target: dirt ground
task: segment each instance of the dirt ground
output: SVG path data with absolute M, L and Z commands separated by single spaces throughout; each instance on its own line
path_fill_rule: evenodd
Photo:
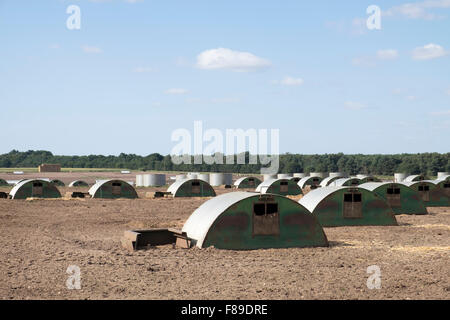
M 354 227 L 324 228 L 331 246 L 327 248 L 304 248 L 243 251 L 232 251 L 213 249 L 173 249 L 170 245 L 144 251 L 130 252 L 121 248 L 120 240 L 125 230 L 167 227 L 181 228 L 188 217 L 206 199 L 143 199 L 144 195 L 155 188 L 139 188 L 138 193 L 143 198 L 135 200 L 108 200 L 94 199 L 72 200 L 36 200 L 32 201 L 0 199 L 0 299 L 450 299 L 450 208 L 430 208 L 427 216 L 398 215 L 399 227 Z M 77 265 L 81 271 L 81 290 L 66 289 L 67 269 L 70 265 Z M 78 178 L 90 179 L 112 177 L 111 173 L 81 174 L 60 173 L 47 177 L 60 179 L 67 183 Z M 381 289 L 368 289 L 366 283 L 369 275 L 366 268 L 375 264 L 381 269 Z M 4 179 L 13 180 L 12 176 L 0 175 Z M 60 188 L 62 195 L 71 188 Z M 217 193 L 230 192 L 219 188 Z M 11 188 L 0 188 L 5 192 Z M 45 177 L 40 173 L 33 176 Z M 79 188 L 86 192 L 88 188 Z M 134 175 L 127 179 L 134 180 Z

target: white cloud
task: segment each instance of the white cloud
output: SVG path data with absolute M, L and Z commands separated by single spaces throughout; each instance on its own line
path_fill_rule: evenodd
M 368 108 L 366 107 L 368 106 L 362 103 L 352 101 L 348 101 L 346 102 L 345 103 L 345 108 L 351 110 L 360 110 Z
M 412 3 L 407 3 L 397 6 L 393 7 L 382 13 L 386 16 L 403 16 L 410 19 L 419 19 L 432 20 L 441 18 L 441 16 L 429 12 L 429 9 L 443 9 L 450 8 L 450 0 L 428 0 L 420 2 Z
M 96 54 L 104 52 L 98 47 L 92 46 L 83 45 L 85 46 L 82 46 L 83 51 L 86 53 L 92 53 Z
M 189 91 L 187 89 L 179 88 L 173 88 L 169 89 L 164 92 L 165 94 L 176 95 L 180 95 L 187 94 Z
M 397 58 L 398 56 L 398 51 L 394 49 L 386 49 L 384 50 L 379 50 L 377 51 L 377 55 L 378 59 L 385 60 L 392 60 Z
M 59 49 L 60 47 L 60 45 L 58 44 L 54 44 L 50 45 L 50 48 L 53 49 Z
M 447 53 L 443 47 L 439 45 L 430 43 L 422 47 L 418 47 L 414 49 L 412 55 L 414 60 L 426 60 L 438 58 L 446 55 Z
M 417 97 L 413 95 L 409 95 L 405 97 L 406 99 L 410 101 L 414 101 L 417 100 Z
M 282 85 L 289 86 L 299 86 L 303 85 L 304 81 L 304 80 L 300 78 L 296 78 L 288 76 L 287 76 L 280 82 Z
M 203 69 L 211 70 L 222 69 L 226 69 L 239 72 L 246 72 L 262 70 L 271 66 L 270 61 L 259 57 L 249 52 L 242 52 L 224 48 L 218 48 L 201 52 L 197 57 L 197 67 Z

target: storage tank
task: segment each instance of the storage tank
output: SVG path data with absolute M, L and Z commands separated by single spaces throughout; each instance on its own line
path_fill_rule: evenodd
M 198 177 L 198 179 L 204 181 L 208 183 L 210 182 L 210 175 L 208 174 L 202 173 L 204 174 L 199 174 Z
M 312 177 L 317 177 L 324 178 L 325 176 L 326 175 L 322 172 L 312 172 L 308 175 Z
M 147 174 L 143 175 L 143 186 L 145 187 L 162 186 L 166 184 L 165 181 L 165 174 Z
M 136 187 L 142 187 L 143 185 L 143 175 L 136 175 Z
M 304 173 L 295 173 L 294 172 L 293 177 L 297 177 L 302 178 L 306 177 L 306 174 Z
M 176 181 L 178 181 L 187 179 L 187 175 L 185 174 L 178 174 L 180 175 L 176 175 Z
M 277 174 L 264 174 L 263 178 L 264 180 L 265 181 L 271 179 L 277 179 Z
M 281 173 L 277 175 L 278 179 L 288 179 L 292 178 L 292 174 Z
M 215 186 L 220 186 L 225 184 L 224 175 L 223 173 L 211 173 L 210 176 L 210 185 L 214 187 Z
M 224 178 L 224 183 L 222 184 L 227 185 L 231 185 L 233 184 L 232 177 L 232 173 L 225 173 L 223 174 Z
M 395 173 L 394 176 L 394 182 L 399 183 L 406 179 L 407 175 L 406 173 Z
M 187 176 L 188 179 L 197 179 L 199 174 L 197 173 L 188 173 Z

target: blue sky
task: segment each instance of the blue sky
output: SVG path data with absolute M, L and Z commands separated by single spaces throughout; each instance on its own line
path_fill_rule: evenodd
M 144 155 L 155 152 L 168 154 L 176 143 L 171 141 L 171 133 L 178 128 L 193 130 L 194 121 L 201 120 L 205 129 L 280 129 L 280 152 L 309 154 L 320 153 L 386 153 L 449 152 L 450 124 L 450 0 L 400 1 L 195 1 L 106 1 L 0 1 L 0 107 L 2 123 L 0 154 L 13 150 L 44 149 L 63 155 L 134 153 Z M 368 30 L 366 8 L 373 3 L 382 9 L 381 30 Z M 81 30 L 69 30 L 66 25 L 68 5 L 78 5 L 81 10 Z

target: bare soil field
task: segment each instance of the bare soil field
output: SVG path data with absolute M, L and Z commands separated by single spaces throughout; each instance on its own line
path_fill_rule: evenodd
M 178 198 L 144 199 L 145 193 L 156 188 L 138 188 L 140 199 L 128 200 L 79 199 L 75 200 L 12 200 L 0 199 L 0 299 L 450 299 L 450 208 L 429 208 L 429 216 L 397 216 L 400 225 L 395 227 L 354 227 L 324 228 L 331 246 L 327 248 L 306 248 L 233 251 L 214 249 L 175 249 L 168 245 L 144 251 L 130 252 L 121 247 L 120 240 L 125 230 L 168 227 L 181 228 L 191 213 L 206 200 L 201 198 L 183 199 Z M 97 178 L 120 177 L 126 180 L 134 180 L 134 175 L 103 173 L 62 173 L 45 175 L 36 173 L 25 176 L 57 178 L 67 183 L 76 179 L 89 179 L 89 183 Z M 67 267 L 75 264 L 81 269 L 81 290 L 66 289 Z M 367 266 L 376 265 L 381 269 L 381 289 L 368 289 L 366 283 L 368 277 Z M 4 174 L 0 178 L 15 180 L 19 178 Z M 218 188 L 217 194 L 233 191 Z M 73 189 L 60 188 L 62 194 Z M 89 188 L 77 188 L 86 192 Z M 5 192 L 11 188 L 0 188 Z

